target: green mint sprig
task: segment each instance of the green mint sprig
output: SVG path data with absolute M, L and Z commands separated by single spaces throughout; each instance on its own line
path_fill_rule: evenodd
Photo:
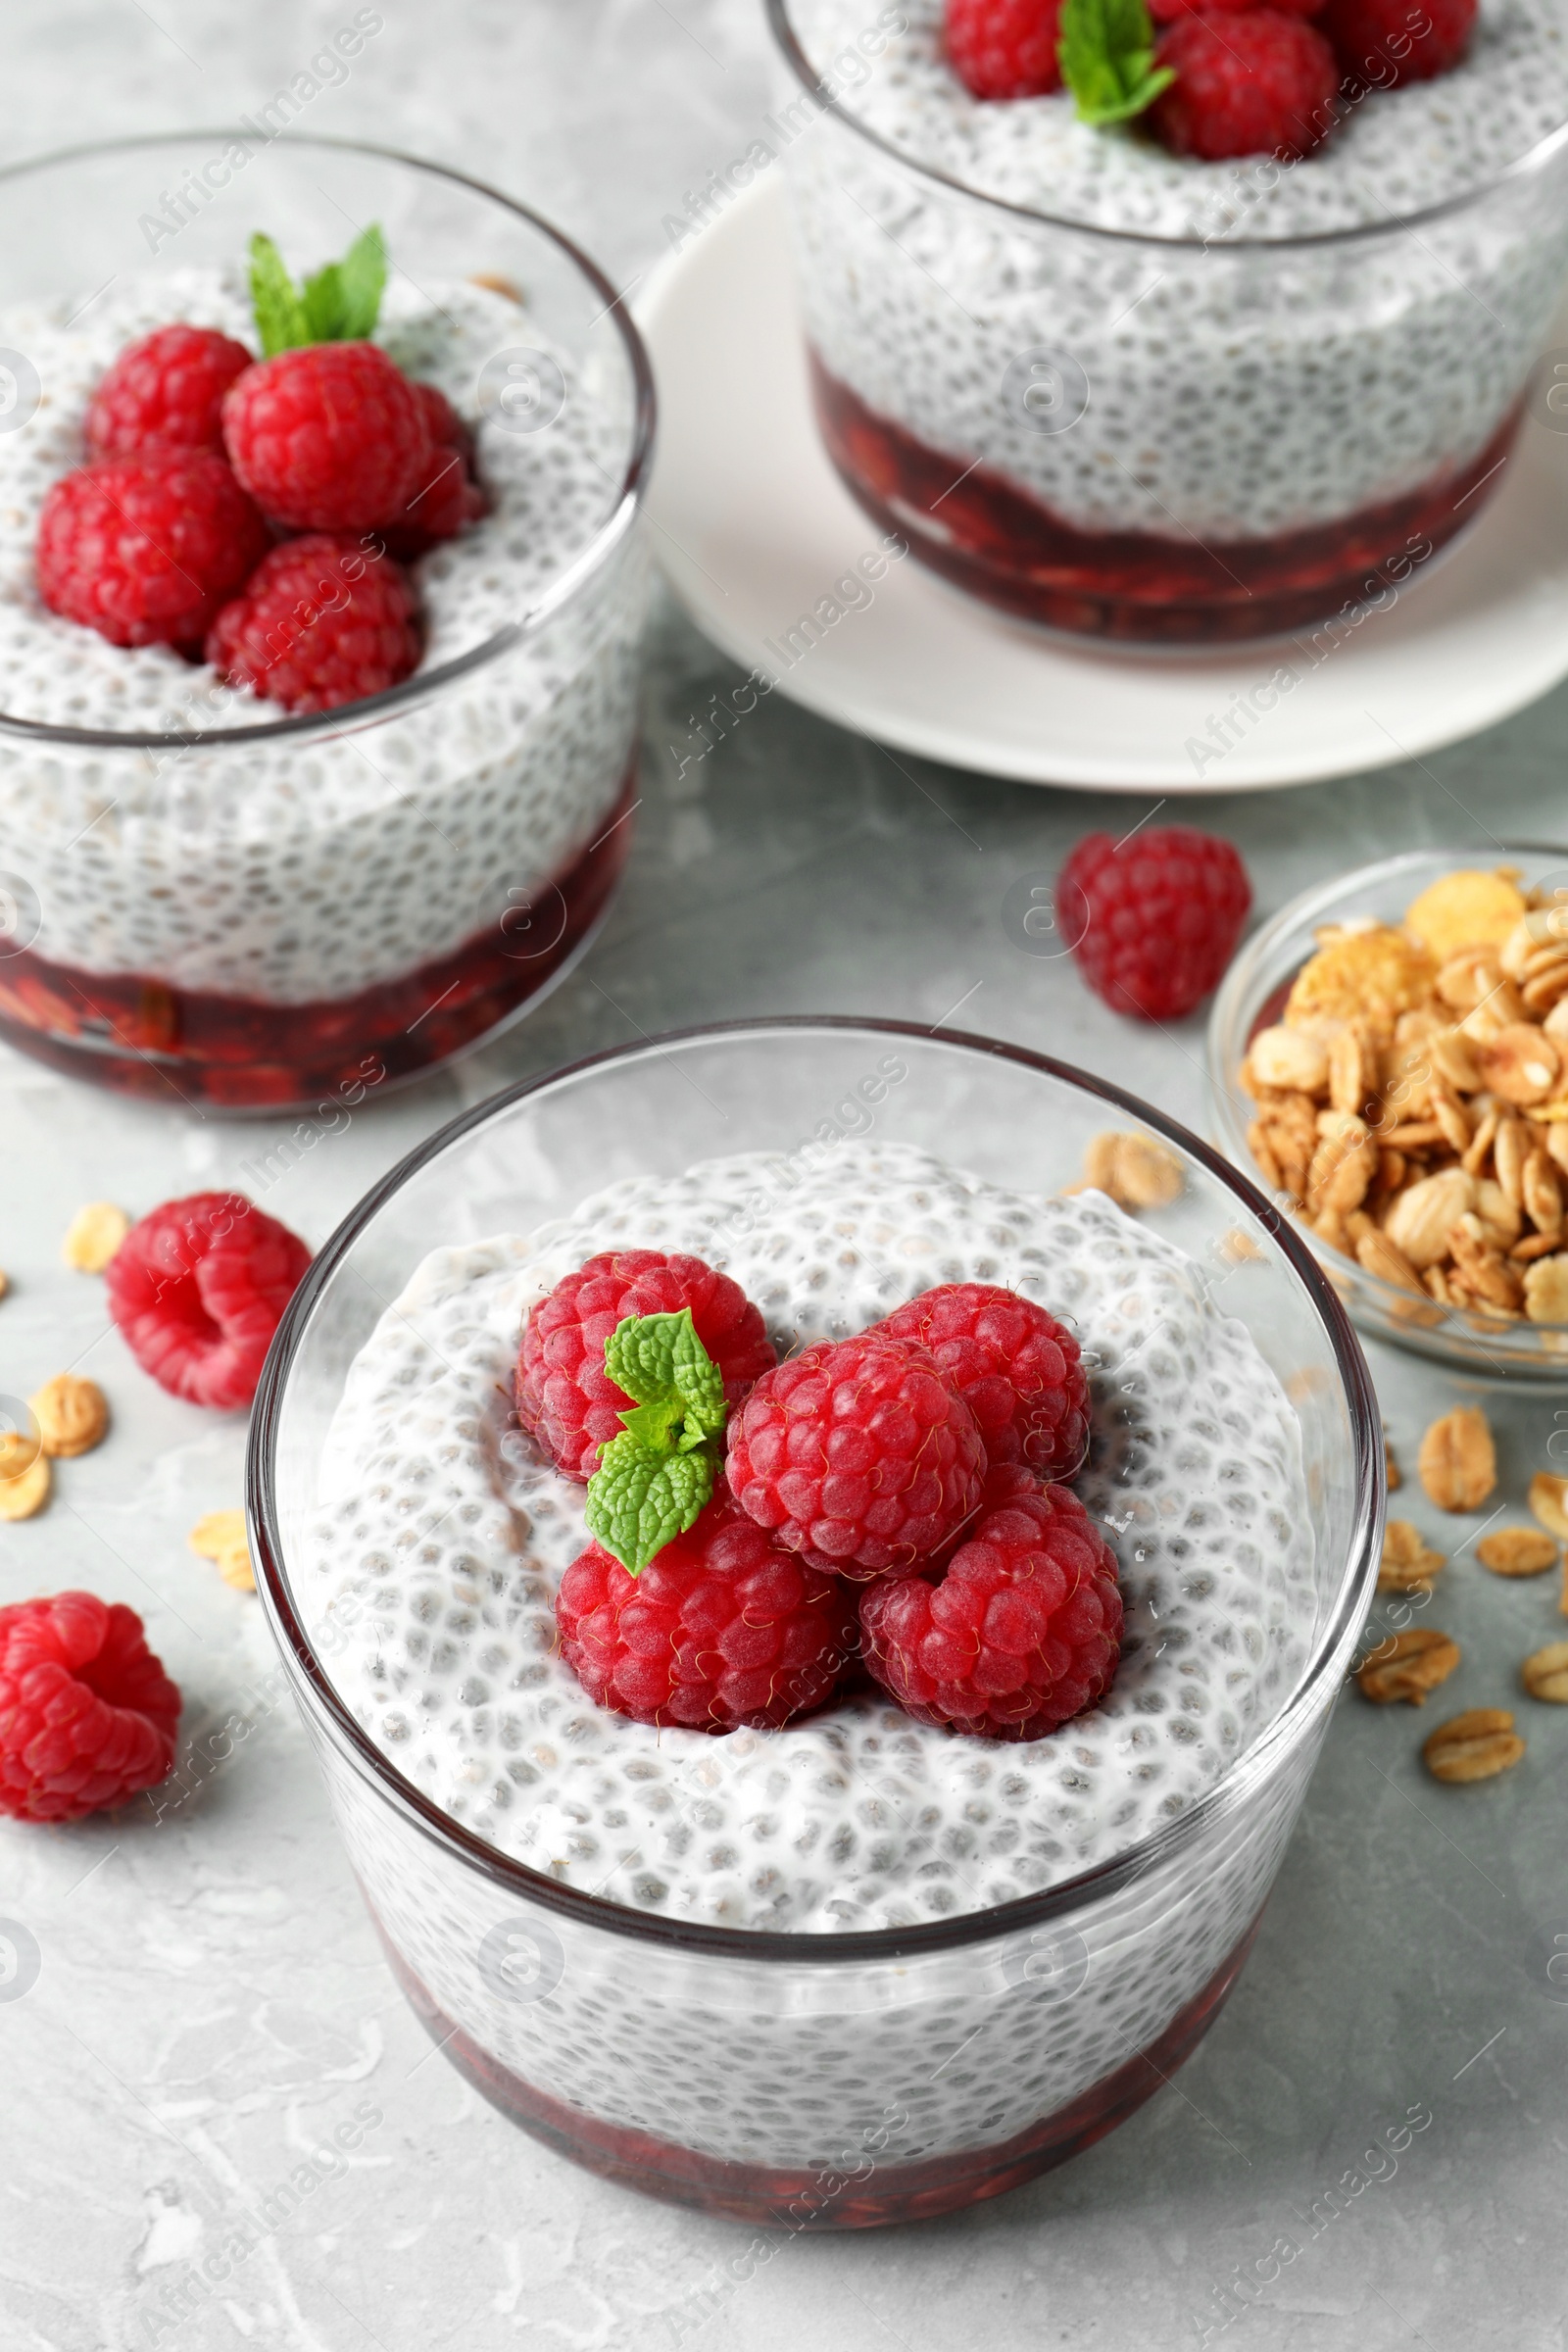
M 1074 92 L 1079 120 L 1096 126 L 1129 120 L 1143 112 L 1176 77 L 1172 69 L 1155 66 L 1154 32 L 1146 0 L 1065 0 L 1059 18 L 1058 60 L 1064 82 Z
M 342 261 L 326 265 L 296 287 L 272 239 L 258 231 L 250 243 L 250 285 L 253 310 L 264 358 L 314 343 L 368 339 L 374 330 L 387 275 L 386 248 L 379 226 L 372 224 L 357 238 Z
M 605 1345 L 605 1368 L 610 1378 L 635 1402 L 619 1414 L 623 1432 L 602 1448 L 601 1463 L 588 1485 L 587 1525 L 592 1537 L 636 1577 L 667 1543 L 693 1525 L 712 1494 L 726 1413 L 722 1375 L 696 1334 L 689 1307 L 678 1312 L 624 1318 Z

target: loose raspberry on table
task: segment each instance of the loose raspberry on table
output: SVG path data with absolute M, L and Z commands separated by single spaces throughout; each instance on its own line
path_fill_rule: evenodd
M 1089 1440 L 1089 1396 L 1077 1341 L 1054 1316 L 1016 1293 L 997 1286 L 972 1283 L 943 1285 L 921 1295 L 874 1327 L 890 1337 L 914 1343 L 929 1350 L 943 1379 L 962 1396 L 978 1423 L 989 1463 L 1021 1462 L 1047 1480 L 1068 1480 L 1081 1465 Z
M 826 1701 L 859 1650 L 854 1595 L 843 1584 L 786 1550 L 737 1507 L 721 1484 L 692 1528 L 668 1542 L 636 1578 L 596 1543 L 574 1560 L 564 1575 L 555 1605 L 563 1655 L 596 1703 L 647 1723 L 719 1732 L 741 1727 L 777 1728 Z
M 916 1720 L 979 1737 L 1009 1740 L 1040 1739 L 1099 1700 L 1110 1687 L 1118 1659 L 1123 1617 L 1114 1554 L 1077 1497 L 1058 1485 L 1032 1494 L 1017 1493 L 984 1514 L 937 1581 L 916 1575 L 879 1581 L 860 1595 L 860 1622 L 870 1675 Z
M 949 60 L 971 94 L 982 99 L 1004 100 L 1051 93 L 1062 85 L 1057 56 L 1061 0 L 946 0 L 945 40 Z
M 722 1374 L 726 1398 L 732 1407 L 776 1360 L 760 1312 L 734 1281 L 694 1256 L 641 1249 L 600 1253 L 563 1280 L 531 1313 L 523 1333 L 514 1388 L 519 1420 L 566 1476 L 585 1484 L 599 1467 L 602 1447 L 622 1434 L 620 1415 L 633 1401 L 604 1371 L 605 1344 L 624 1318 L 691 1310 L 695 1332 Z
M 1347 94 L 1358 96 L 1368 88 L 1387 89 L 1445 74 L 1458 65 L 1466 53 L 1477 18 L 1478 0 L 1327 0 L 1320 24 L 1346 75 Z
M 415 385 L 376 345 L 363 341 L 318 343 L 284 351 L 252 367 L 230 386 L 222 405 L 223 435 L 230 462 L 241 482 L 270 519 L 296 530 L 363 532 L 390 524 L 433 472 L 429 414 Z
M 253 355 L 240 343 L 215 329 L 176 323 L 159 329 L 125 348 L 106 371 L 89 405 L 84 432 L 89 456 L 95 460 L 133 456 L 155 448 L 198 450 L 224 456 L 220 408 L 230 383 L 253 364 Z
M 220 611 L 206 639 L 205 656 L 230 683 L 243 684 L 293 712 L 328 710 L 384 692 L 416 669 L 422 650 L 417 602 L 411 580 L 397 563 L 344 534 L 311 533 L 271 549 L 239 594 Z
M 1167 26 L 1156 46 L 1156 65 L 1173 71 L 1177 78 L 1154 99 L 1147 118 L 1157 138 L 1172 152 L 1212 161 L 1263 153 L 1289 160 L 1306 155 L 1326 137 L 1336 122 L 1341 70 L 1328 41 L 1312 25 L 1272 6 L 1217 17 L 1190 14 Z
M 290 1298 L 311 1262 L 311 1251 L 287 1229 L 237 1193 L 206 1193 L 164 1203 L 134 1225 L 105 1272 L 112 1317 L 139 1364 L 168 1391 L 187 1400 L 224 1410 L 242 1409 L 252 1402 L 266 1354 Z
M 1240 938 L 1252 899 L 1243 859 L 1229 842 L 1186 826 L 1142 829 L 1119 846 L 1102 832 L 1078 841 L 1061 869 L 1056 892 L 1058 922 L 1089 984 L 1115 1011 L 1153 1020 L 1180 1018 L 1193 1010 L 1217 985 Z
M 0 1813 L 34 1822 L 69 1822 L 111 1807 L 162 1782 L 171 1769 L 181 1703 L 179 1691 L 146 1644 L 142 1621 L 130 1608 L 75 1591 L 0 1607 Z
M 726 1475 L 735 1497 L 752 1518 L 814 1563 L 857 1582 L 910 1568 L 948 1543 L 979 1501 L 987 1458 L 980 1428 L 967 1403 L 942 1378 L 932 1357 L 922 1348 L 874 1329 L 842 1342 L 820 1342 L 761 1377 L 729 1424 Z
M 389 553 L 402 563 L 412 563 L 441 541 L 459 536 L 488 512 L 488 499 L 477 477 L 473 437 L 467 425 L 437 387 L 416 380 L 414 388 L 424 407 L 432 440 L 431 468 L 425 483 L 413 494 L 401 514 L 377 533 Z
M 35 554 L 39 593 L 48 609 L 124 647 L 163 643 L 197 649 L 220 607 L 245 581 L 271 542 L 262 517 L 222 458 L 202 452 L 161 451 L 81 467 L 54 483 L 42 504 Z

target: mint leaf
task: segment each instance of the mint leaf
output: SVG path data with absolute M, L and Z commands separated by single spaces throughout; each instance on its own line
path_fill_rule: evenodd
M 374 330 L 387 273 L 385 247 L 380 227 L 373 224 L 361 234 L 341 262 L 327 264 L 296 289 L 274 241 L 259 232 L 252 237 L 250 278 L 253 309 L 265 357 L 318 342 L 367 339 Z
M 629 1432 L 610 1444 L 589 1486 L 586 1517 L 589 1533 L 635 1577 L 672 1539 L 692 1526 L 711 1495 L 716 1465 L 706 1450 L 681 1452 L 657 1450 Z
M 270 357 L 309 341 L 302 305 L 274 242 L 259 231 L 250 243 L 250 287 L 253 311 L 264 357 Z
M 623 1434 L 607 1444 L 588 1489 L 588 1526 L 595 1539 L 636 1576 L 670 1539 L 691 1527 L 712 1494 L 726 1413 L 722 1375 L 696 1333 L 689 1307 L 676 1312 L 624 1317 L 605 1344 L 605 1370 L 612 1381 L 636 1401 L 619 1413 Z
M 338 268 L 342 309 L 339 340 L 365 340 L 374 332 L 387 276 L 387 263 L 384 240 L 379 225 L 371 223 L 356 240 Z
M 678 1398 L 696 1442 L 723 1429 L 725 1413 L 722 1376 L 696 1333 L 689 1307 L 676 1312 L 624 1318 L 606 1344 L 605 1364 L 608 1375 L 642 1406 Z M 630 1427 L 629 1415 L 620 1418 Z
M 1064 81 L 1076 96 L 1078 119 L 1090 124 L 1103 124 L 1128 120 L 1143 112 L 1176 77 L 1172 69 L 1155 67 L 1154 32 L 1146 0 L 1064 0 L 1059 20 L 1058 60 Z

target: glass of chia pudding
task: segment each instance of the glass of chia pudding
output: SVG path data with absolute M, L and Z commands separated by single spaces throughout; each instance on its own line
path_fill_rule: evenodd
M 611 2178 L 766 2228 L 858 2228 L 941 2213 L 1012 2186 L 1094 2141 L 1154 2091 L 1201 2037 L 1248 1954 L 1374 1587 L 1382 1508 L 1382 1439 L 1368 1373 L 1342 1308 L 1310 1253 L 1244 1177 L 1117 1090 L 1021 1050 L 886 1024 L 802 1017 L 699 1030 L 602 1056 L 511 1091 L 450 1126 L 384 1180 L 317 1258 L 268 1363 L 254 1416 L 248 1497 L 264 1600 L 354 1868 L 396 1975 L 432 2035 L 483 2093 L 547 2144 Z M 517 1362 L 559 1367 L 572 1269 L 625 1267 L 618 1253 L 662 1253 L 707 1283 L 694 1322 L 725 1370 L 764 1371 L 730 1417 L 728 1483 L 696 1521 L 768 1549 L 735 1448 L 770 1385 L 894 1342 L 870 1327 L 943 1286 L 984 1286 L 1064 1339 L 1083 1405 L 1044 1494 L 1119 1580 L 1119 1602 L 1073 1632 L 1071 1720 L 988 1716 L 984 1735 L 896 1695 L 867 1644 L 808 1645 L 792 1685 L 758 1597 L 715 1637 L 730 1719 L 626 1697 L 657 1646 L 630 1639 L 610 1704 L 592 1675 L 593 1624 L 566 1606 L 584 1573 L 622 1570 L 587 1541 L 600 1489 L 563 1474 Z M 1106 1130 L 1135 1130 L 1155 1181 L 1136 1215 L 1078 1181 L 1087 1149 Z M 871 1622 L 874 1544 L 814 1587 L 815 1627 Z M 797 1599 L 824 1562 L 798 1547 L 767 1557 Z M 638 1595 L 693 1534 L 642 1566 Z
M 879 14 L 867 0 L 767 0 L 789 92 L 774 120 L 783 142 L 816 414 L 830 459 L 862 506 L 942 576 L 1014 615 L 1102 642 L 1192 647 L 1277 634 L 1393 597 L 1476 516 L 1498 483 L 1568 270 L 1568 24 L 1560 0 L 1485 0 L 1464 55 L 1435 78 L 1336 84 L 1328 52 L 1327 136 L 1302 155 L 1169 152 L 1138 122 L 1080 121 L 1068 89 L 1000 99 L 973 96 L 945 52 L 943 0 L 908 0 Z M 1178 18 L 1181 0 L 1154 0 L 1154 18 Z
M 606 911 L 630 842 L 646 559 L 638 519 L 653 428 L 652 381 L 639 338 L 601 272 L 543 218 L 461 174 L 368 147 L 303 137 L 262 119 L 221 133 L 113 142 L 10 170 L 0 188 L 0 1036 L 57 1068 L 151 1099 L 244 1109 L 335 1102 L 423 1072 L 496 1030 L 561 977 Z M 73 581 L 45 583 L 40 523 L 104 455 L 103 392 L 119 355 L 177 324 L 256 377 L 316 356 L 308 342 L 396 378 L 398 432 L 415 401 L 426 456 L 460 510 L 444 522 L 413 501 L 397 526 L 367 531 L 343 508 L 320 537 L 312 508 L 250 508 L 220 460 L 251 489 L 228 420 L 246 376 L 225 397 L 216 465 L 270 554 L 204 638 L 211 600 L 185 644 L 73 616 Z M 325 676 L 334 614 L 378 596 L 368 667 L 350 631 L 335 646 L 346 666 Z M 254 247 L 270 240 L 287 318 L 262 319 Z M 281 561 L 259 655 L 229 623 L 257 612 L 258 582 Z M 373 256 L 383 282 L 366 305 L 327 265 L 348 248 L 344 273 Z M 383 456 L 372 417 L 322 478 Z M 99 467 L 111 511 L 124 513 L 122 474 Z

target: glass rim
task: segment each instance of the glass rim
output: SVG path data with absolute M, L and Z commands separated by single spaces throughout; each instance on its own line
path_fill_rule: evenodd
M 1239 1041 L 1247 995 L 1271 950 L 1296 930 L 1309 934 L 1347 892 L 1378 885 L 1404 871 L 1442 860 L 1449 870 L 1476 866 L 1475 844 L 1460 849 L 1437 842 L 1405 850 L 1344 871 L 1299 893 L 1246 940 L 1224 975 L 1212 1005 L 1205 1034 L 1208 1091 L 1215 1125 L 1242 1173 L 1241 1154 L 1253 1166 L 1246 1136 L 1250 1120 L 1240 1116 L 1232 1057 Z M 1444 1319 L 1431 1328 L 1434 1342 L 1454 1325 L 1475 1340 L 1515 1343 L 1512 1354 L 1492 1357 L 1494 1378 L 1507 1382 L 1562 1382 L 1568 1358 L 1547 1347 L 1546 1334 L 1564 1334 L 1564 1325 L 1539 1325 L 1507 1315 L 1489 1316 L 1478 1309 L 1444 1308 L 1432 1301 Z M 1396 1307 L 1408 1307 L 1414 1296 L 1320 1238 L 1315 1254 L 1345 1268 L 1394 1321 Z M 1534 841 L 1507 841 L 1494 846 L 1500 862 L 1516 857 L 1559 859 L 1568 867 L 1568 845 Z M 1455 1348 L 1429 1347 L 1404 1334 L 1403 1344 L 1438 1360 L 1457 1361 Z M 1468 1370 L 1480 1372 L 1467 1353 L 1462 1358 Z M 1398 1335 L 1379 1328 L 1378 1337 L 1391 1340 Z
M 317 134 L 290 134 L 286 145 L 295 150 L 329 150 L 371 158 L 472 192 L 510 213 L 551 243 L 605 304 L 599 316 L 612 318 L 628 361 L 634 397 L 628 453 L 612 508 L 588 541 L 521 615 L 467 651 L 366 700 L 325 712 L 291 714 L 229 728 L 149 731 L 75 727 L 21 717 L 0 708 L 0 739 L 42 747 L 96 751 L 187 753 L 281 743 L 300 745 L 348 734 L 418 707 L 538 633 L 603 565 L 633 525 L 646 489 L 657 419 L 657 393 L 646 346 L 620 292 L 576 242 L 530 206 L 450 166 L 373 142 Z M 255 141 L 255 132 L 236 125 L 136 133 L 82 142 L 0 167 L 0 184 L 65 165 L 139 150 L 203 142 Z
M 1115 228 L 1050 213 L 988 193 L 904 150 L 875 130 L 832 93 L 806 54 L 791 19 L 791 0 L 765 0 L 767 20 L 777 48 L 805 92 L 818 102 L 820 108 L 900 167 L 950 192 L 1018 222 L 1057 229 L 1117 244 L 1152 246 L 1201 253 L 1249 257 L 1351 246 L 1429 225 L 1459 214 L 1501 188 L 1541 171 L 1568 142 L 1568 117 L 1481 184 L 1414 211 L 1345 228 L 1304 232 L 1281 238 L 1225 239 Z
M 432 1842 L 508 1892 L 589 1927 L 666 1947 L 743 1960 L 840 1965 L 953 1949 L 1035 1928 L 1151 1873 L 1234 1813 L 1267 1781 L 1311 1726 L 1325 1680 L 1339 1680 L 1361 1626 L 1379 1559 L 1385 1473 L 1381 1419 L 1369 1369 L 1348 1315 L 1315 1256 L 1247 1175 L 1178 1123 L 1108 1081 L 1034 1051 L 974 1033 L 869 1016 L 788 1014 L 693 1025 L 603 1051 L 522 1080 L 462 1112 L 410 1152 L 372 1187 L 321 1247 L 290 1303 L 264 1365 L 252 1415 L 246 1461 L 246 1497 L 260 1595 L 294 1691 L 354 1769 Z M 677 1046 L 735 1038 L 800 1038 L 815 1032 L 935 1043 L 1007 1062 L 1058 1082 L 1138 1119 L 1216 1180 L 1275 1240 L 1317 1314 L 1331 1347 L 1349 1412 L 1355 1482 L 1355 1521 L 1336 1599 L 1293 1690 L 1265 1731 L 1188 1809 L 1137 1843 L 1048 1888 L 988 1907 L 907 1927 L 825 1933 L 733 1928 L 647 1911 L 570 1886 L 507 1854 L 451 1817 L 389 1761 L 340 1698 L 294 1606 L 276 1514 L 275 1449 L 289 1372 L 318 1298 L 383 1206 L 447 1150 L 530 1096 L 606 1065 L 645 1060 Z

